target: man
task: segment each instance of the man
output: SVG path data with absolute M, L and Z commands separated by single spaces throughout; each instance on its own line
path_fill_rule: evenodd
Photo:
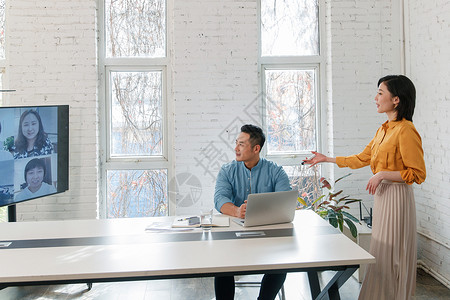
M 287 175 L 281 167 L 272 162 L 260 157 L 260 153 L 265 141 L 265 137 L 262 129 L 256 126 L 247 124 L 241 127 L 241 131 L 236 140 L 236 145 L 235 150 L 236 160 L 222 166 L 217 178 L 214 199 L 216 209 L 222 213 L 235 217 L 244 218 L 247 204 L 246 203 L 248 195 L 252 193 L 261 193 L 291 190 L 289 180 Z M 286 273 L 280 274 L 265 274 L 262 280 L 258 300 L 274 299 L 285 281 Z M 233 299 L 235 287 L 234 276 L 215 277 L 215 288 L 216 300 L 229 299 Z

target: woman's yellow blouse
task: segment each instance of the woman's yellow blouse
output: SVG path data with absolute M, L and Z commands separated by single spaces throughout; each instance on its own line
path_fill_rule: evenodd
M 420 185 L 425 179 L 426 175 L 426 171 L 421 140 L 421 138 L 414 126 L 412 122 L 404 119 L 400 121 L 387 121 L 379 128 L 375 136 L 360 154 L 344 157 L 336 157 L 336 162 L 339 167 L 349 167 L 353 169 L 361 168 L 370 164 L 372 171 L 375 174 L 381 171 L 400 171 L 402 179 L 408 184 L 415 182 Z

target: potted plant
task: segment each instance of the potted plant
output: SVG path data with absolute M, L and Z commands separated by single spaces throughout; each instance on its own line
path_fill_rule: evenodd
M 353 237 L 357 237 L 357 228 L 353 222 L 360 223 L 358 219 L 345 210 L 349 208 L 348 204 L 361 201 L 361 199 L 354 199 L 347 195 L 342 196 L 344 190 L 335 191 L 329 182 L 323 176 L 319 180 L 321 185 L 322 193 L 318 198 L 312 201 L 308 201 L 305 197 L 298 197 L 298 201 L 304 208 L 313 210 L 320 216 L 342 232 L 344 228 L 344 222 L 347 224 Z M 337 179 L 334 183 L 335 184 L 341 180 L 351 175 L 350 173 Z M 306 191 L 300 194 L 306 196 Z M 325 194 L 324 191 L 325 187 L 327 189 Z

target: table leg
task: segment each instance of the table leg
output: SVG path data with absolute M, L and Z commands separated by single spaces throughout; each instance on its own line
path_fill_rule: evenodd
M 337 272 L 334 276 L 324 288 L 320 294 L 316 297 L 312 298 L 317 300 L 326 299 L 325 296 L 328 295 L 330 300 L 340 300 L 339 288 L 345 283 L 358 268 L 358 266 L 351 266 L 353 267 L 349 267 L 344 270 L 338 271 Z
M 310 286 L 310 288 L 312 299 L 316 299 L 316 298 L 320 293 L 320 285 L 319 283 L 317 271 L 309 271 L 307 272 Z

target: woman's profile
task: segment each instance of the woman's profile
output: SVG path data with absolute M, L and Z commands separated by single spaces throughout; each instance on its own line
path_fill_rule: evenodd
M 17 195 L 15 199 L 19 201 L 42 196 L 54 193 L 56 193 L 56 190 L 54 186 L 43 181 L 46 174 L 46 168 L 45 163 L 43 159 L 34 158 L 27 163 L 24 170 L 24 179 L 26 183 L 26 187 Z
M 31 109 L 22 113 L 19 123 L 18 133 L 13 147 L 14 159 L 45 155 L 53 153 L 53 145 L 49 139 L 47 134 L 44 130 L 40 116 L 37 111 Z

